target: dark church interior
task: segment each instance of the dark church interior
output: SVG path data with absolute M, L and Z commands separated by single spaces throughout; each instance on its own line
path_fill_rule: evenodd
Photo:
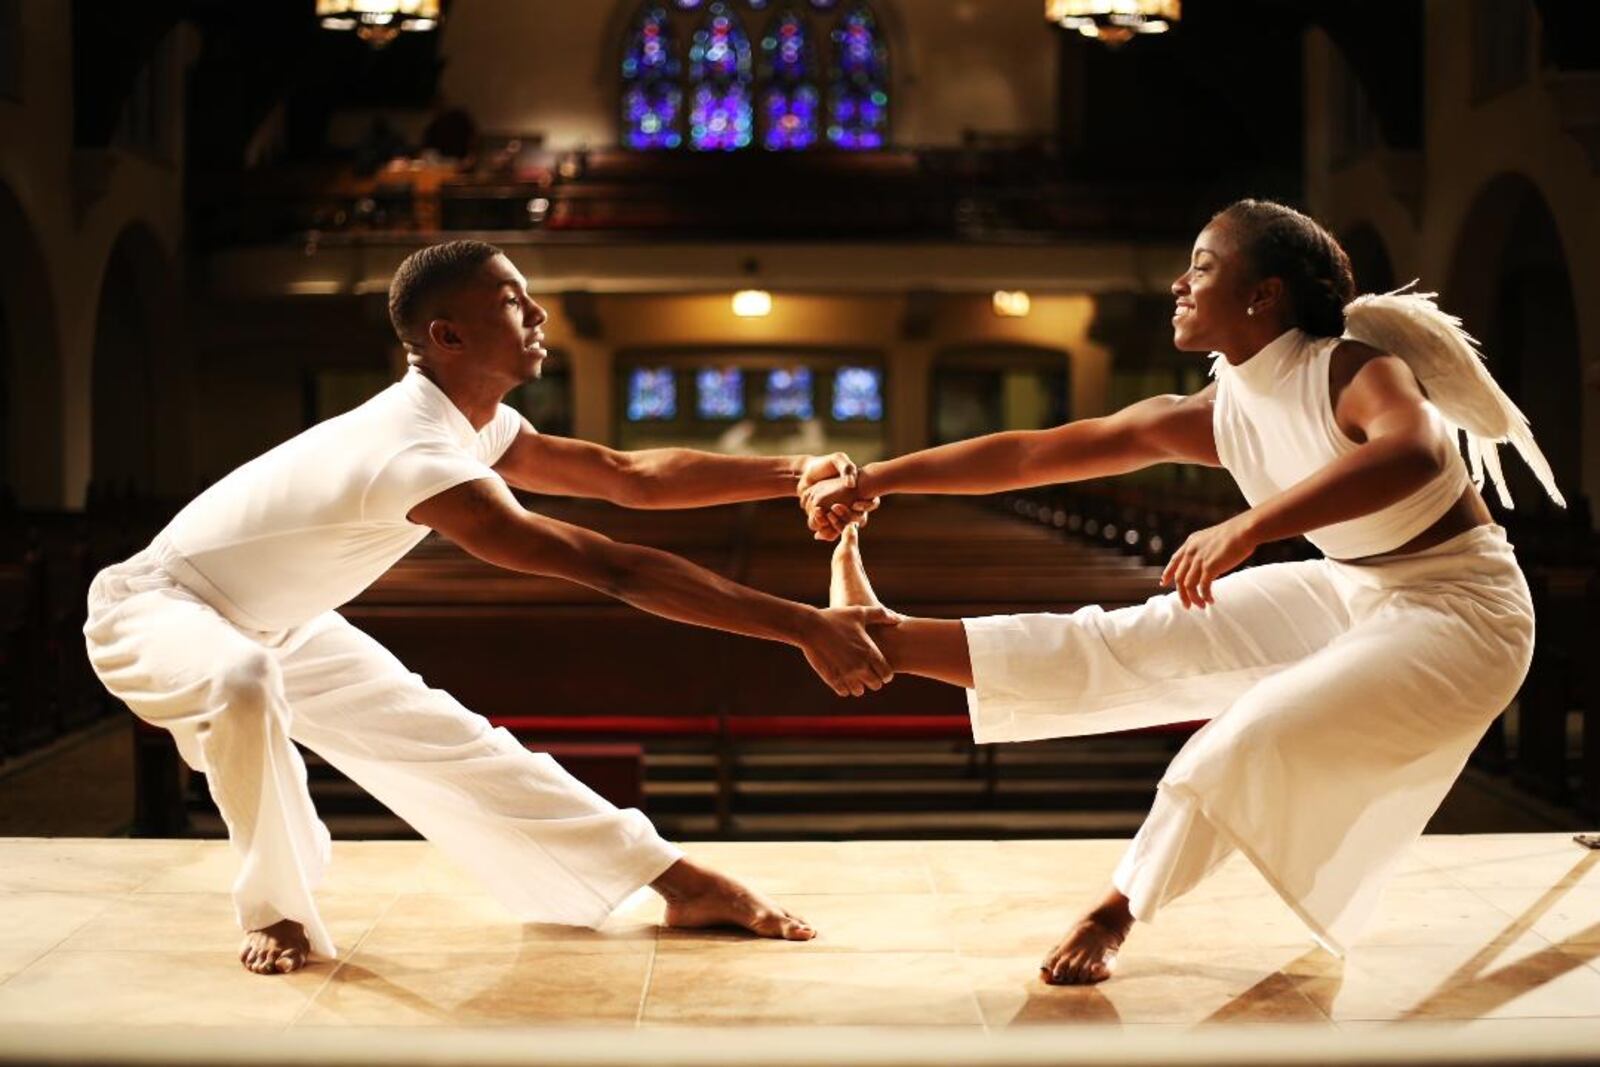
M 96 1062 L 126 1062 L 73 1027 L 160 1022 L 150 1054 L 231 1063 L 221 1046 L 186 1044 L 182 1004 L 103 991 L 94 952 L 180 953 L 101 932 L 85 894 L 192 895 L 230 938 L 228 829 L 203 775 L 102 685 L 84 652 L 87 590 L 98 571 L 141 550 L 190 500 L 243 463 L 382 392 L 407 370 L 387 309 L 390 277 L 418 248 L 466 237 L 501 248 L 549 316 L 544 373 L 504 399 L 541 433 L 628 450 L 687 448 L 743 457 L 846 452 L 860 465 L 951 442 L 1102 417 L 1150 395 L 1199 393 L 1212 378 L 1205 358 L 1173 348 L 1171 288 L 1207 220 L 1240 197 L 1276 199 L 1319 220 L 1347 250 L 1360 294 L 1416 283 L 1477 338 L 1492 376 L 1528 417 L 1568 505 L 1555 507 L 1517 460 L 1507 460 L 1514 509 L 1483 493 L 1529 583 L 1538 627 L 1530 669 L 1429 824 L 1380 929 L 1439 921 L 1441 940 L 1376 934 L 1371 958 L 1418 976 L 1398 984 L 1357 948 L 1338 972 L 1303 939 L 1231 951 L 1162 925 L 1131 974 L 1086 991 L 1030 989 L 996 962 L 1045 950 L 1143 823 L 1167 766 L 1203 722 L 1016 744 L 977 744 L 962 690 L 909 674 L 860 699 L 832 695 L 793 648 L 653 616 L 579 583 L 496 568 L 433 534 L 340 611 L 412 670 L 660 832 L 839 919 L 845 945 L 795 960 L 797 993 L 726 936 L 698 949 L 650 926 L 647 952 L 520 934 L 530 970 L 467 981 L 519 940 L 516 925 L 490 950 L 458 915 L 488 915 L 406 821 L 307 749 L 310 794 L 359 897 L 397 855 L 410 866 L 389 915 L 426 896 L 469 895 L 414 951 L 459 954 L 449 988 L 388 941 L 377 913 L 340 935 L 341 961 L 311 965 L 280 1012 L 231 962 L 217 1021 L 344 1040 L 375 1026 L 374 1058 L 422 1063 L 438 1033 L 408 1048 L 409 1027 L 658 1025 L 664 1044 L 626 1046 L 640 1060 L 694 1060 L 693 1027 L 730 1028 L 720 1054 L 778 1063 L 774 1044 L 737 1028 L 801 1027 L 793 1062 L 856 1063 L 899 1048 L 926 1062 L 1019 1062 L 1056 1040 L 1082 1040 L 1086 1062 L 1288 1062 L 1310 1040 L 1334 1062 L 1466 1062 L 1473 1045 L 1586 1063 L 1600 1042 L 1600 869 L 1575 841 L 1600 822 L 1600 301 L 1600 156 L 1600 7 L 1586 0 L 952 0 L 0 0 L 0 822 L 0 902 L 15 894 L 12 924 L 0 917 L 0 1020 L 32 1026 L 0 1041 L 0 1060 L 30 1063 L 53 1047 Z M 976 495 L 888 497 L 861 535 L 877 595 L 906 616 L 945 619 L 1131 607 L 1163 593 L 1157 578 L 1180 544 L 1249 507 L 1224 470 L 1165 463 L 1129 475 Z M 830 559 L 792 498 L 693 509 L 633 510 L 591 498 L 520 493 L 527 510 L 681 556 L 721 577 L 803 604 L 827 604 Z M 1240 859 L 1189 923 L 1252 926 L 1256 899 L 1282 905 Z M 150 857 L 101 884 L 50 880 L 72 842 Z M 928 944 L 882 932 L 924 910 L 967 928 Z M 1015 950 L 1024 895 L 1041 907 L 1058 885 L 1074 898 Z M 1298 536 L 1260 546 L 1251 567 L 1321 557 Z M 355 1062 L 353 1044 L 307 1044 L 282 1062 Z M 930 1027 L 968 1023 L 990 1043 L 944 1045 Z M 554 1059 L 597 1062 L 572 1030 L 550 1046 Z M 1440 1043 L 1390 1047 L 1400 1019 Z M 1275 1046 L 1243 1023 L 1309 1028 Z M 829 1027 L 888 1027 L 834 1046 Z M 858 914 L 838 901 L 889 893 Z

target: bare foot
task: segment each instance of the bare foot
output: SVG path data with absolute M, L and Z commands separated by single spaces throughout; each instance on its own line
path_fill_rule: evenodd
M 666 901 L 665 925 L 680 928 L 729 926 L 741 928 L 764 938 L 803 941 L 816 937 L 816 931 L 802 919 L 789 913 L 771 900 L 731 878 L 684 858 L 678 861 L 651 885 Z
M 285 919 L 262 929 L 252 931 L 247 934 L 241 947 L 240 958 L 246 969 L 258 974 L 290 973 L 304 967 L 309 957 L 309 941 L 302 925 L 297 922 Z
M 858 526 L 851 524 L 843 528 L 832 556 L 829 607 L 863 606 L 882 607 L 866 574 L 860 553 Z
M 1051 951 L 1041 965 L 1042 977 L 1047 984 L 1060 985 L 1094 984 L 1109 979 L 1114 969 L 1118 953 L 1134 921 L 1127 909 L 1127 900 L 1114 891 L 1104 904 L 1085 915 Z

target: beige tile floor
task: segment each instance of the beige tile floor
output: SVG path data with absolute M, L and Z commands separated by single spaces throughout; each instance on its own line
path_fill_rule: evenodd
M 221 842 L 0 838 L 0 1028 L 16 1024 L 203 1024 L 279 1028 L 556 1026 L 633 1028 L 702 1026 L 925 1027 L 980 1034 L 1044 1024 L 1113 1024 L 1131 1031 L 1241 1023 L 1294 1024 L 1329 1032 L 1422 1022 L 1486 1028 L 1536 1020 L 1591 1032 L 1600 1022 L 1600 854 L 1551 834 L 1427 837 L 1415 847 L 1365 940 L 1342 962 L 1320 951 L 1247 863 L 1232 863 L 1130 940 L 1116 978 L 1093 989 L 1042 986 L 1034 970 L 1043 952 L 1104 882 L 1123 844 L 1112 841 L 706 843 L 690 852 L 752 881 L 816 923 L 823 935 L 809 945 L 760 942 L 725 933 L 658 930 L 659 906 L 647 893 L 635 898 L 601 931 L 518 925 L 425 843 L 341 841 L 321 901 L 342 955 L 287 977 L 262 978 L 239 968 L 227 888 L 234 862 Z

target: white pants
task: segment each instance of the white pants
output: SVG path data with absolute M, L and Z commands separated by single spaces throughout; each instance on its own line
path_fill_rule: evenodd
M 476 876 L 521 921 L 596 926 L 622 901 L 681 857 L 636 809 L 619 810 L 560 768 L 548 755 L 536 754 L 409 671 L 389 652 L 333 611 L 291 630 L 264 634 L 239 628 L 170 576 L 160 562 L 165 550 L 160 542 L 126 562 L 106 569 L 92 583 L 85 632 L 90 661 L 106 687 L 144 720 L 170 730 L 186 763 L 205 775 L 242 865 L 232 890 L 240 924 L 248 931 L 288 918 L 305 925 L 314 952 L 332 958 L 336 950 L 312 898 L 330 857 L 329 835 L 313 809 L 298 741 L 347 775 Z
M 1210 719 L 1175 758 L 1160 784 L 1154 807 L 1115 873 L 1114 882 L 1141 921 L 1192 887 L 1236 849 L 1243 851 L 1325 947 L 1341 955 L 1368 919 L 1383 885 L 1448 791 L 1484 730 L 1515 696 L 1531 659 L 1534 625 L 1528 589 L 1500 527 L 1482 526 L 1422 552 L 1347 563 L 1324 560 L 1249 568 L 1216 581 L 1212 607 L 1185 610 L 1174 593 L 1109 613 L 1093 606 L 1069 615 L 1002 616 L 965 620 L 974 678 L 968 704 L 977 741 L 1020 741 Z

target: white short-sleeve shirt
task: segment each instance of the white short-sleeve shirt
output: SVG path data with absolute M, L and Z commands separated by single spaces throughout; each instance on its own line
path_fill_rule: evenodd
M 250 630 L 275 631 L 299 625 L 354 598 L 424 538 L 429 530 L 406 519 L 411 509 L 440 492 L 474 479 L 498 477 L 492 468 L 528 424 L 516 410 L 501 404 L 491 422 L 479 432 L 436 384 L 414 368 L 403 379 L 351 411 L 322 422 L 233 471 L 187 505 L 157 538 L 158 552 L 172 574 L 229 619 Z

